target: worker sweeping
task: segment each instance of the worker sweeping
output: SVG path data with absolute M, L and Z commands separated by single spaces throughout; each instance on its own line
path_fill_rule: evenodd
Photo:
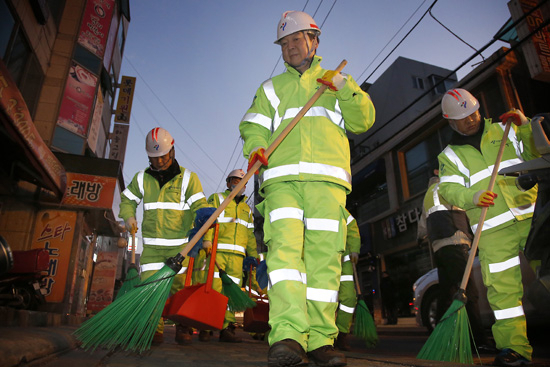
M 268 365 L 274 367 L 299 365 L 311 360 L 321 365 L 340 366 L 347 365 L 343 354 L 334 350 L 333 344 L 338 332 L 334 317 L 338 303 L 341 269 L 341 258 L 345 248 L 347 215 L 345 210 L 346 196 L 351 190 L 350 155 L 346 132 L 358 134 L 366 131 L 374 124 L 375 110 L 370 98 L 351 77 L 321 67 L 321 57 L 316 55 L 321 31 L 311 16 L 301 11 L 286 11 L 278 23 L 275 43 L 280 46 L 287 71 L 266 81 L 258 88 L 251 106 L 241 121 L 239 128 L 244 141 L 243 154 L 249 161 L 249 169 L 260 161 L 260 194 L 265 199 L 257 207 L 264 217 L 264 237 L 268 250 L 266 259 L 270 286 L 268 292 L 270 306 L 269 321 L 271 328 L 269 339 Z M 264 151 L 284 130 L 320 87 L 319 82 L 329 87 L 269 156 L 269 163 Z
M 339 333 L 334 345 L 338 349 L 345 351 L 351 350 L 347 340 L 350 330 L 357 301 L 357 294 L 355 288 L 353 266 L 352 264 L 358 264 L 361 242 L 359 230 L 357 222 L 353 216 L 348 212 L 348 216 L 346 221 L 347 226 L 346 249 L 342 258 L 342 270 L 340 282 L 340 286 L 338 296 L 339 304 L 336 316 L 336 323 Z
M 237 285 L 241 286 L 243 275 L 243 261 L 246 256 L 258 257 L 254 232 L 254 221 L 250 207 L 246 202 L 245 185 L 218 217 L 219 229 L 219 234 L 216 257 L 216 262 Z M 213 194 L 209 197 L 208 202 L 213 208 L 218 208 L 225 199 L 246 174 L 242 169 L 235 169 L 229 173 L 226 179 L 227 191 Z M 233 343 L 243 342 L 235 333 L 235 324 L 236 320 L 234 311 L 227 310 L 223 326 L 219 336 L 219 341 Z M 212 289 L 222 293 L 222 282 L 219 271 L 215 271 Z M 208 338 L 209 332 L 205 330 L 201 330 L 198 337 L 204 341 Z
M 138 172 L 121 195 L 120 212 L 119 217 L 125 220 L 126 226 L 130 231 L 137 231 L 136 209 L 139 204 L 143 202 L 143 216 L 142 227 L 143 249 L 140 260 L 141 276 L 142 281 L 150 277 L 165 265 L 165 261 L 181 250 L 188 241 L 187 234 L 192 226 L 196 211 L 201 208 L 209 207 L 199 179 L 196 174 L 180 166 L 175 158 L 174 140 L 168 131 L 157 126 L 146 135 L 146 150 L 150 164 L 149 168 Z M 191 343 L 191 329 L 183 325 L 176 325 L 176 340 L 178 344 L 185 345 Z M 181 269 L 175 277 L 171 290 L 172 294 L 183 288 L 187 266 L 190 259 L 186 258 Z M 164 326 L 162 318 L 153 337 L 152 345 L 157 345 L 163 342 L 163 332 Z M 211 242 L 204 240 L 203 247 L 211 247 Z
M 523 251 L 530 227 L 537 193 L 536 187 L 524 192 L 516 188 L 514 177 L 497 176 L 493 191 L 488 190 L 492 167 L 495 163 L 503 133 L 503 124 L 511 120 L 513 124 L 502 157 L 501 168 L 539 157 L 534 144 L 530 122 L 521 111 L 515 109 L 501 116 L 502 124 L 487 117 L 481 124 L 478 100 L 467 90 L 458 88 L 447 91 L 441 102 L 443 115 L 453 130 L 451 142 L 439 156 L 440 195 L 450 204 L 466 210 L 473 233 L 477 229 L 482 207 L 489 207 L 479 241 L 479 256 L 484 284 L 487 288 L 487 296 L 496 320 L 492 330 L 496 346 L 501 351 L 496 357 L 493 365 L 504 366 L 517 366 L 529 364 L 532 357 L 532 349 L 527 337 L 525 314 L 522 305 L 523 291 L 519 252 Z

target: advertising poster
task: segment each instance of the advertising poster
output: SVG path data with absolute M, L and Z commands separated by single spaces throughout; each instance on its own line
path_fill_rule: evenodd
M 114 193 L 118 179 L 111 177 L 82 174 L 69 172 L 67 174 L 67 188 L 64 196 L 62 200 L 62 205 L 85 207 L 91 207 L 107 209 L 111 209 L 113 202 Z
M 47 281 L 47 292 L 45 296 L 47 302 L 56 303 L 63 302 L 70 260 L 74 231 L 76 223 L 77 213 L 70 211 L 47 210 L 38 212 L 37 221 L 33 237 L 32 248 L 43 248 L 49 251 L 50 260 Z
M 86 7 L 78 37 L 78 43 L 93 53 L 102 60 L 105 53 L 105 47 L 109 32 L 109 28 L 113 14 L 115 4 L 115 0 L 87 0 Z
M 95 105 L 92 120 L 88 134 L 88 144 L 91 150 L 96 153 L 99 130 L 101 126 L 102 113 L 104 104 L 103 94 L 100 87 L 98 91 Z
M 89 311 L 99 311 L 109 305 L 113 300 L 113 294 L 117 269 L 118 253 L 116 252 L 100 252 L 95 265 L 89 299 L 88 298 L 87 309 Z
M 85 136 L 87 131 L 95 95 L 95 90 L 97 82 L 97 77 L 77 64 L 73 62 L 69 72 L 63 98 L 57 123 L 60 126 L 74 133 Z

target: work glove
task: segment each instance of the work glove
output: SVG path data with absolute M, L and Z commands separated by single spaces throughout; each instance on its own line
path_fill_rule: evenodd
M 195 213 L 194 227 L 188 232 L 189 241 L 193 240 L 192 239 L 200 229 L 206 222 L 210 217 L 216 210 L 216 208 L 209 207 L 205 207 L 197 210 Z M 196 243 L 193 247 L 188 253 L 188 256 L 195 258 L 200 250 L 203 246 L 202 236 Z
M 243 271 L 249 271 L 250 269 L 250 267 L 255 268 L 258 266 L 259 262 L 259 260 L 252 256 L 247 256 L 243 261 Z
M 137 222 L 135 218 L 136 217 L 129 217 L 125 222 L 126 227 L 129 232 L 132 233 L 136 233 L 138 228 L 137 226 Z
M 205 241 L 207 240 L 203 241 L 202 242 L 202 248 L 205 252 L 207 258 L 212 252 L 212 242 L 210 241 Z
M 352 252 L 349 254 L 350 258 L 350 259 L 353 264 L 357 264 L 358 263 L 359 255 L 359 254 L 355 252 Z
M 529 121 L 520 110 L 513 108 L 513 109 L 505 113 L 500 116 L 501 123 L 504 125 L 510 120 L 517 126 L 520 126 L 525 125 L 529 123 Z
M 332 90 L 337 91 L 343 88 L 346 82 L 346 80 L 341 73 L 337 72 L 333 70 L 328 70 L 330 71 L 326 71 L 322 78 L 318 78 L 317 81 L 318 82 L 327 86 L 328 86 L 328 88 Z
M 263 289 L 267 287 L 268 283 L 267 265 L 265 260 L 262 260 L 259 264 L 256 269 L 256 280 L 259 286 Z
M 491 191 L 487 190 L 481 190 L 477 192 L 476 192 L 473 197 L 473 202 L 476 206 L 485 207 L 493 206 L 494 204 L 494 200 L 497 196 L 497 194 Z
M 259 160 L 262 164 L 262 165 L 267 166 L 268 164 L 268 160 L 266 156 L 265 155 L 265 148 L 261 147 L 256 147 L 258 148 L 253 149 L 249 156 L 249 160 L 248 167 L 247 171 L 249 171 L 254 164 Z M 255 173 L 256 174 L 260 173 L 258 169 Z

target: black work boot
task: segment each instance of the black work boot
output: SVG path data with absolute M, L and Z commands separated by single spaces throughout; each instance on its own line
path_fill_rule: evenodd
M 528 366 L 532 364 L 532 362 L 528 360 L 517 352 L 513 350 L 508 348 L 504 348 L 495 358 L 494 363 L 493 361 L 493 366 Z
M 350 351 L 351 349 L 349 345 L 348 344 L 347 339 L 348 333 L 344 333 L 340 332 L 338 335 L 337 339 L 336 339 L 334 344 L 335 348 L 344 351 Z
M 271 345 L 268 354 L 268 367 L 287 367 L 304 365 L 308 364 L 308 359 L 304 350 L 298 342 L 292 339 L 284 339 Z
M 175 341 L 180 345 L 188 345 L 192 343 L 192 330 L 190 327 L 182 325 L 178 325 L 176 326 L 176 330 Z
M 235 335 L 235 327 L 233 324 L 229 324 L 228 327 L 220 331 L 219 340 L 220 342 L 237 343 L 241 343 L 243 339 Z
M 347 364 L 346 358 L 344 354 L 340 352 L 336 351 L 332 345 L 326 345 L 312 351 L 308 353 L 309 358 L 313 361 L 319 366 L 346 366 Z
M 212 332 L 208 330 L 200 330 L 199 333 L 198 340 L 202 342 L 209 342 L 211 338 L 212 334 Z

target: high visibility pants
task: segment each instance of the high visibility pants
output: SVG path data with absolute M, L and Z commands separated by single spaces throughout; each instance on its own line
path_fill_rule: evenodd
M 173 257 L 181 250 L 182 246 L 174 247 L 169 247 L 149 246 L 145 245 L 140 260 L 141 273 L 140 278 L 142 282 L 150 277 L 163 267 L 165 262 L 169 257 Z M 190 258 L 186 257 L 182 264 L 182 268 L 178 274 L 174 278 L 170 292 L 171 295 L 184 288 L 187 266 Z M 163 333 L 164 327 L 164 322 L 161 316 L 155 332 Z
M 336 319 L 336 324 L 340 333 L 349 333 L 352 322 L 357 299 L 353 273 L 353 266 L 349 257 L 349 252 L 346 251 L 343 256 L 342 263 L 342 272 L 340 281 L 339 296 L 338 295 L 339 303 Z
M 257 206 L 264 215 L 264 239 L 268 248 L 266 261 L 269 279 L 268 295 L 270 304 L 269 322 L 271 327 L 269 338 L 270 346 L 278 341 L 289 338 L 299 342 L 306 351 L 311 351 L 325 345 L 332 345 L 338 333 L 335 320 L 341 271 L 341 256 L 345 249 L 347 213 L 345 211 L 346 193 L 343 187 L 335 184 L 323 182 L 283 182 L 269 185 L 264 190 L 264 201 Z
M 238 254 L 223 252 L 216 252 L 216 262 L 238 286 L 241 287 L 243 275 L 242 267 L 244 257 Z M 216 266 L 212 285 L 212 289 L 222 293 L 223 284 Z M 222 328 L 224 329 L 231 323 L 236 323 L 235 312 L 228 309 L 225 313 L 224 323 Z
M 481 234 L 479 248 L 479 255 L 484 283 L 487 288 L 488 300 L 495 316 L 495 322 L 492 329 L 497 349 L 510 348 L 531 361 L 532 349 L 527 337 L 526 321 L 522 305 L 523 288 L 519 257 L 519 253 L 523 250 L 531 224 L 531 219 L 517 222 L 515 224 L 489 234 Z

